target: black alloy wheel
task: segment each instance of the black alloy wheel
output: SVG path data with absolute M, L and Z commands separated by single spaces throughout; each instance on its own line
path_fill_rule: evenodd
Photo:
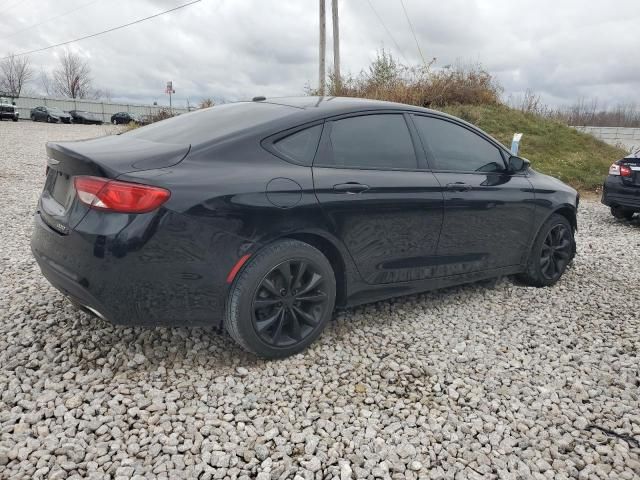
M 551 286 L 559 280 L 574 257 L 575 253 L 574 229 L 567 218 L 558 214 L 552 214 L 540 229 L 530 251 L 525 270 L 517 276 L 519 280 L 528 285 L 539 287 Z
M 549 280 L 554 280 L 561 275 L 571 258 L 572 244 L 571 234 L 565 224 L 556 224 L 549 231 L 542 247 L 540 261 L 541 273 Z
M 225 328 L 232 338 L 244 349 L 260 357 L 273 359 L 286 357 L 302 351 L 316 339 L 331 319 L 336 298 L 336 274 L 327 257 L 318 249 L 307 243 L 291 239 L 282 239 L 264 247 L 250 258 L 237 274 L 230 290 L 225 319 Z
M 328 307 L 329 297 L 323 288 L 324 278 L 319 267 L 309 260 L 301 259 L 285 261 L 273 268 L 262 280 L 256 290 L 253 301 L 253 325 L 260 338 L 266 343 L 275 347 L 287 347 L 302 341 L 312 333 L 318 326 Z

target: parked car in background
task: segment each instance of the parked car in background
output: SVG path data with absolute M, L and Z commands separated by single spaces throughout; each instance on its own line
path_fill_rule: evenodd
M 76 110 L 72 110 L 68 112 L 71 115 L 73 123 L 86 124 L 96 124 L 100 125 L 103 123 L 101 115 L 89 112 Z
M 32 121 L 44 121 L 48 123 L 71 123 L 71 115 L 63 111 L 56 107 L 39 106 L 32 109 L 30 113 L 30 117 Z
M 115 125 L 122 124 L 127 124 L 132 122 L 138 124 L 142 124 L 141 120 L 139 116 L 135 114 L 127 112 L 118 112 L 111 116 L 111 123 Z
M 527 160 L 511 155 L 506 147 L 468 122 L 436 111 L 395 103 L 349 98 L 319 97 L 266 99 L 235 103 L 188 113 L 124 133 L 85 141 L 47 143 L 48 173 L 37 210 L 31 248 L 45 278 L 84 310 L 115 323 L 188 326 L 205 325 L 223 328 L 246 350 L 270 359 L 300 352 L 321 334 L 336 305 L 344 307 L 505 275 L 517 275 L 527 285 L 542 287 L 557 283 L 574 256 L 579 196 L 574 188 L 530 168 Z
M 19 121 L 19 114 L 13 102 L 9 102 L 6 98 L 0 97 L 0 120 L 9 119 L 15 122 Z
M 610 207 L 612 215 L 616 218 L 629 220 L 633 217 L 635 213 L 640 212 L 640 151 L 637 152 L 617 161 L 610 166 L 609 173 L 603 184 L 602 203 Z

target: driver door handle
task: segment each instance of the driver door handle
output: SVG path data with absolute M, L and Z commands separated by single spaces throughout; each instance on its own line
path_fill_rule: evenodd
M 371 188 L 367 185 L 355 182 L 349 182 L 347 183 L 337 184 L 333 186 L 333 190 L 340 193 L 355 194 L 363 192 Z
M 446 184 L 446 189 L 450 191 L 456 191 L 460 192 L 469 191 L 473 189 L 473 185 L 467 184 L 463 182 L 454 182 L 456 183 L 452 183 Z

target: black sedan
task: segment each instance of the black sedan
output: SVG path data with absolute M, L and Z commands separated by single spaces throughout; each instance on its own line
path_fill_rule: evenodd
M 48 173 L 35 218 L 31 249 L 45 277 L 82 309 L 119 324 L 209 325 L 226 329 L 242 347 L 260 356 L 275 358 L 301 351 L 320 335 L 336 308 L 516 273 L 523 283 L 540 287 L 556 284 L 574 256 L 578 193 L 563 183 L 530 168 L 526 160 L 512 156 L 504 146 L 469 123 L 438 112 L 400 104 L 356 99 L 303 97 L 235 103 L 192 112 L 119 135 L 78 142 L 47 143 Z
M 604 183 L 602 197 L 602 203 L 610 207 L 612 215 L 616 218 L 621 219 L 631 220 L 635 213 L 640 211 L 640 152 L 637 152 L 613 163 L 609 170 L 609 174 Z
M 142 123 L 140 119 L 137 115 L 127 112 L 119 112 L 112 115 L 110 120 L 112 124 L 116 125 L 123 124 L 128 124 L 132 122 L 138 124 Z
M 48 123 L 71 123 L 71 115 L 63 111 L 56 107 L 40 106 L 32 109 L 30 113 L 30 117 L 32 121 L 44 121 Z
M 90 112 L 76 110 L 72 110 L 68 112 L 72 116 L 73 123 L 86 124 L 95 124 L 100 125 L 103 123 L 101 115 Z

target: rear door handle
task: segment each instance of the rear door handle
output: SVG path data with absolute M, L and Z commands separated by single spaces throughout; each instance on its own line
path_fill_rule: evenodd
M 473 189 L 473 186 L 465 183 L 463 182 L 454 182 L 456 183 L 452 183 L 446 184 L 446 189 L 450 191 L 456 191 L 460 192 L 469 191 Z
M 355 182 L 349 182 L 347 183 L 337 184 L 333 186 L 333 190 L 340 193 L 355 194 L 363 192 L 371 188 L 367 185 Z

